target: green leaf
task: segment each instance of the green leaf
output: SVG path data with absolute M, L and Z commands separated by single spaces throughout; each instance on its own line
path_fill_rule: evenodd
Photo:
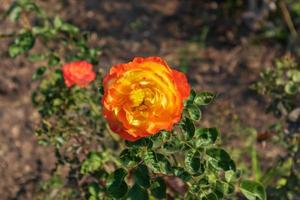
M 170 163 L 165 155 L 158 153 L 156 153 L 152 151 L 148 151 L 144 156 L 144 160 L 148 167 L 155 173 L 163 173 L 167 174 L 167 173 L 171 172 L 171 167 Z
M 99 200 L 99 197 L 97 196 L 91 196 L 87 199 L 90 200 Z
M 195 137 L 200 139 L 195 142 L 199 145 L 196 146 L 206 145 L 215 143 L 215 142 L 217 139 L 219 134 L 219 130 L 216 128 L 197 128 L 195 131 Z
M 172 133 L 168 131 L 163 130 L 158 133 L 152 136 L 151 135 L 151 139 L 154 143 L 158 144 L 156 143 L 160 143 L 164 142 L 169 141 L 169 139 Z
M 10 46 L 8 50 L 9 56 L 13 58 L 14 58 L 23 53 L 24 50 L 18 46 L 14 44 Z
M 191 119 L 195 121 L 199 120 L 201 116 L 201 112 L 200 110 L 196 105 L 192 104 L 191 105 L 187 105 L 187 110 Z
M 153 141 L 152 143 L 151 139 L 145 137 L 133 142 L 126 141 L 125 144 L 129 147 L 146 147 L 151 148 L 153 145 Z
M 36 35 L 41 36 L 42 38 L 47 40 L 51 38 L 51 39 L 57 34 L 55 29 L 50 29 L 50 27 L 46 26 L 35 26 L 32 28 L 32 32 Z
M 198 152 L 190 151 L 186 153 L 185 160 L 185 164 L 187 168 L 190 173 L 198 173 L 198 175 L 202 173 L 203 173 L 203 167 L 201 163 L 200 156 L 200 154 Z
M 39 145 L 44 146 L 48 146 L 50 143 L 50 141 L 46 139 L 40 139 L 37 141 Z
M 219 200 L 218 196 L 214 193 L 210 193 L 206 195 L 204 195 L 206 196 L 201 199 L 203 200 Z
M 173 153 L 180 151 L 181 151 L 181 150 L 184 146 L 185 145 L 183 141 L 176 137 L 171 138 L 173 139 L 167 141 L 163 146 L 163 148 L 164 148 L 170 152 L 175 152 Z
M 104 87 L 102 86 L 101 85 L 98 89 L 98 91 L 100 95 L 104 95 Z
M 183 168 L 179 167 L 173 167 L 173 174 L 178 177 L 180 178 L 185 182 L 189 181 L 191 178 L 191 174 L 184 170 Z
M 46 58 L 47 57 L 43 54 L 32 54 L 28 56 L 27 59 L 32 62 L 41 61 L 45 60 Z
M 286 93 L 291 95 L 296 94 L 298 90 L 298 86 L 293 82 L 289 81 L 291 82 L 289 82 L 285 85 L 285 89 L 284 87 Z
M 196 95 L 195 91 L 192 89 L 190 92 L 190 94 L 188 98 L 184 103 L 184 106 L 188 105 L 193 104 L 194 99 Z
M 154 180 L 154 181 L 151 185 L 151 192 L 154 197 L 158 199 L 161 199 L 166 198 L 166 185 L 164 181 L 161 177 L 159 177 Z
M 59 80 L 63 80 L 63 74 L 61 69 L 57 69 L 56 71 L 55 69 L 55 75 L 56 77 L 55 78 Z
M 122 168 L 119 168 L 109 176 L 107 184 L 108 187 L 107 188 L 108 194 L 116 198 L 120 198 L 124 196 L 125 196 L 126 192 L 127 194 L 128 187 L 124 179 L 127 174 L 126 170 Z
M 63 23 L 61 26 L 61 30 L 68 33 L 73 34 L 77 34 L 79 31 L 79 29 L 75 26 L 71 24 L 67 23 Z
M 42 66 L 43 67 L 39 67 L 35 72 L 32 77 L 33 80 L 37 80 L 39 78 L 45 73 L 46 69 L 46 67 Z
M 87 156 L 86 160 L 82 163 L 80 171 L 82 174 L 86 174 L 90 172 L 93 172 L 99 169 L 102 165 L 102 155 L 98 152 L 90 152 Z
M 17 37 L 14 42 L 9 48 L 9 53 L 10 57 L 14 58 L 23 53 L 29 50 L 34 46 L 35 40 L 34 36 L 33 35 L 30 31 L 25 31 L 21 33 L 17 36 Z
M 217 180 L 215 184 L 214 192 L 216 193 L 218 197 L 222 198 L 222 197 L 232 193 L 234 192 L 234 186 L 231 184 L 227 183 L 223 181 Z
M 206 176 L 202 176 L 200 180 L 199 179 L 198 184 L 202 186 L 202 187 L 206 187 L 209 186 L 210 182 L 209 183 L 209 178 Z
M 155 159 L 157 163 L 154 168 L 156 168 L 152 170 L 157 173 L 162 173 L 167 174 L 171 172 L 171 165 L 168 159 L 164 154 L 157 153 L 153 154 L 155 155 Z
M 214 99 L 216 95 L 212 93 L 208 92 L 202 92 L 198 94 L 197 94 L 194 100 L 194 103 L 199 106 L 206 105 L 210 104 Z
M 100 199 L 96 196 L 91 196 L 87 199 L 90 200 L 98 200 Z
M 148 169 L 146 165 L 141 164 L 141 165 L 138 166 L 136 170 L 135 170 L 133 174 L 133 178 L 137 184 L 145 188 L 151 187 L 150 186 L 150 178 Z
M 9 16 L 7 17 L 9 17 L 11 21 L 15 22 L 19 20 L 20 16 L 22 10 L 20 6 L 17 2 L 13 2 L 11 5 L 4 14 L 5 17 Z
M 114 183 L 110 185 L 107 190 L 110 195 L 116 198 L 120 198 L 126 195 L 128 188 L 128 187 L 125 181 L 122 181 L 118 182 L 112 182 Z
M 63 24 L 63 22 L 61 18 L 57 16 L 56 16 L 53 23 L 54 23 L 54 27 L 57 29 L 59 29 Z
M 95 197 L 97 199 L 99 192 L 100 194 L 101 188 L 100 189 L 99 184 L 95 182 L 93 182 L 89 184 L 88 187 L 88 191 L 90 195 Z
M 295 82 L 299 83 L 300 81 L 300 71 L 298 70 L 294 70 L 293 74 L 292 75 L 292 80 Z
M 40 8 L 33 2 L 31 1 L 27 1 L 25 0 L 26 2 L 24 3 L 23 4 L 24 9 L 28 12 L 34 12 L 38 14 L 42 14 L 39 12 L 41 12 Z M 23 0 L 23 2 L 25 1 Z
M 249 200 L 258 200 L 256 199 L 262 200 L 266 200 L 266 194 L 264 186 L 258 182 L 247 180 L 243 180 L 240 185 L 240 188 L 243 195 Z
M 128 199 L 133 200 L 149 200 L 149 196 L 147 190 L 144 189 L 137 184 L 136 184 L 129 190 L 128 195 Z
M 48 60 L 48 65 L 51 67 L 53 67 L 59 64 L 60 60 L 60 58 L 59 57 L 55 55 L 51 55 Z
M 225 180 L 229 183 L 234 182 L 235 181 L 237 177 L 236 178 L 236 173 L 234 171 L 230 170 L 228 171 L 226 171 L 225 174 Z
M 182 122 L 183 122 L 183 126 L 182 127 L 184 132 L 187 133 L 188 137 L 191 138 L 194 136 L 195 131 L 195 127 L 193 122 L 188 118 L 184 118 Z
M 126 177 L 127 173 L 127 171 L 125 169 L 121 168 L 120 168 L 116 170 L 111 174 L 112 179 L 110 180 L 117 181 L 121 181 Z
M 135 149 L 131 148 L 132 149 L 125 149 L 121 152 L 119 158 L 120 156 L 120 159 L 124 165 L 129 165 L 127 166 L 135 165 L 141 161 L 141 157 L 140 159 L 137 155 L 137 151 L 139 150 Z
M 225 150 L 218 148 L 209 148 L 211 149 L 207 149 L 206 154 L 211 157 L 208 161 L 215 169 L 222 169 L 225 171 L 231 170 L 235 171 L 236 169 L 235 164 L 229 155 Z
M 153 151 L 149 151 L 145 153 L 144 158 L 144 162 L 148 165 L 155 165 L 156 163 L 155 157 L 155 153 Z
M 275 84 L 279 86 L 284 85 L 286 81 L 285 80 L 284 78 L 280 77 L 278 77 L 277 79 L 276 77 Z
M 61 176 L 57 174 L 54 174 L 50 179 L 49 181 L 48 179 L 49 185 L 52 187 L 50 188 L 57 189 L 62 188 L 64 184 L 64 182 Z

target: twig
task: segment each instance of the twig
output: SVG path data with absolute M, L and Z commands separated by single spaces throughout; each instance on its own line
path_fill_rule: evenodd
M 6 38 L 9 37 L 14 37 L 15 35 L 15 33 L 0 33 L 0 39 Z
M 292 20 L 291 16 L 287 7 L 284 1 L 285 0 L 280 0 L 279 2 L 279 6 L 281 10 L 284 20 L 288 27 L 293 37 L 297 37 L 298 35 L 297 31 Z

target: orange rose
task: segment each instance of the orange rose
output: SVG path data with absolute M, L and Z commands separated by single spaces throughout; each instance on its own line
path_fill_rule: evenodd
M 103 83 L 104 87 L 104 95 L 102 100 L 103 106 L 103 113 L 109 124 L 112 131 L 116 132 L 123 138 L 130 141 L 134 141 L 140 138 L 155 134 L 161 130 L 171 130 L 174 124 L 180 121 L 183 108 L 183 100 L 188 98 L 190 91 L 190 87 L 184 74 L 178 71 L 172 69 L 167 65 L 165 61 L 158 57 L 153 57 L 143 58 L 137 57 L 132 62 L 116 65 L 111 68 L 109 74 L 105 75 Z
M 75 84 L 79 86 L 79 87 L 83 87 L 87 86 L 90 82 L 94 80 L 96 76 L 95 71 L 94 73 L 93 68 L 92 64 L 91 64 L 86 61 L 73 61 L 75 62 L 66 63 L 62 68 L 63 75 L 66 86 L 70 88 L 71 87 Z

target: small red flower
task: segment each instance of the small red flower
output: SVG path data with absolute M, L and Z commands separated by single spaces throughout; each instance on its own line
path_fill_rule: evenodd
M 93 72 L 93 68 L 92 64 L 91 64 L 86 61 L 73 61 L 75 62 L 66 63 L 62 68 L 63 75 L 65 83 L 68 88 L 73 87 L 71 86 L 76 85 L 80 87 L 84 87 L 88 85 L 89 83 L 95 79 L 96 75 L 94 71 Z

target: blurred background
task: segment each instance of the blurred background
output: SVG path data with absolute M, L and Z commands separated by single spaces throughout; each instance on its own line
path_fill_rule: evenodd
M 170 0 L 166 1 L 152 0 L 36 0 L 37 4 L 47 11 L 50 16 L 59 16 L 83 30 L 91 32 L 90 46 L 101 48 L 100 64 L 96 67 L 106 71 L 114 64 L 128 61 L 137 56 L 159 56 L 165 59 L 170 66 L 187 73 L 191 85 L 198 91 L 210 91 L 218 94 L 217 101 L 204 111 L 201 123 L 206 126 L 215 126 L 220 128 L 222 133 L 221 137 L 226 149 L 230 152 L 242 168 L 246 169 L 251 159 L 248 153 L 249 147 L 254 144 L 260 153 L 261 165 L 262 169 L 269 167 L 275 162 L 276 157 L 284 153 L 281 148 L 267 141 L 261 142 L 256 140 L 255 134 L 265 131 L 275 120 L 272 115 L 265 114 L 266 101 L 249 88 L 259 77 L 261 71 L 273 65 L 275 59 L 287 54 L 299 58 L 300 52 L 300 0 Z M 38 121 L 38 113 L 32 108 L 30 96 L 32 87 L 31 78 L 36 67 L 21 57 L 14 59 L 9 58 L 6 50 L 12 40 L 1 35 L 11 32 L 19 25 L 10 21 L 0 19 L 0 54 L 1 61 L 0 74 L 0 199 L 32 199 L 32 195 L 38 186 L 39 181 L 47 178 L 54 164 L 54 153 L 52 149 L 39 146 L 36 141 L 33 131 L 35 125 Z M 6 10 L 12 2 L 11 0 L 0 0 L 0 14 Z

